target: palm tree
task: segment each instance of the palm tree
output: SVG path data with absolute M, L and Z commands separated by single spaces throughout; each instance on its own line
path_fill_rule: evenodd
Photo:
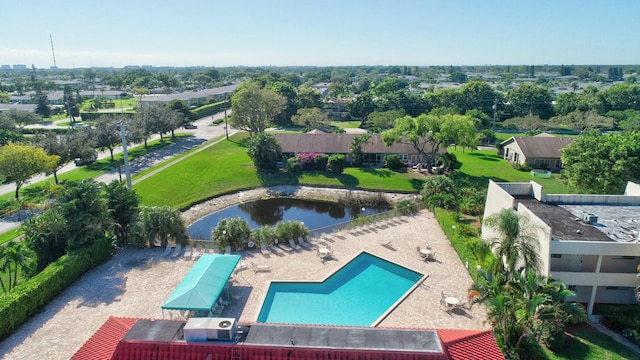
M 495 271 L 507 274 L 513 274 L 519 270 L 515 267 L 522 263 L 522 268 L 532 272 L 537 273 L 540 267 L 540 261 L 538 255 L 538 246 L 537 239 L 535 235 L 536 228 L 530 222 L 528 217 L 521 216 L 512 209 L 503 209 L 503 210 L 485 219 L 485 224 L 496 232 L 497 236 L 492 242 L 497 260 L 494 264 L 496 266 Z
M 0 246 L 0 284 L 5 294 L 8 292 L 7 287 L 6 287 L 2 278 L 2 273 L 6 271 L 6 265 L 4 260 L 5 256 L 5 251 L 6 247 L 4 246 Z M 9 271 L 9 283 L 11 280 L 11 276 Z
M 23 272 L 29 269 L 34 260 L 33 253 L 22 243 L 11 241 L 4 246 L 3 252 L 3 256 L 0 263 L 0 269 L 6 269 L 8 276 L 8 289 L 9 291 L 17 286 L 17 279 L 18 269 L 22 269 Z M 12 265 L 13 263 L 13 281 L 11 277 Z M 3 288 L 4 290 L 4 283 Z

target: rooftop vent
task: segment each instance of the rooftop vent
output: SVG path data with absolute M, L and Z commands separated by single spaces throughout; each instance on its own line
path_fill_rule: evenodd
M 582 220 L 587 223 L 593 225 L 597 223 L 598 221 L 598 216 L 595 214 L 587 212 L 585 212 L 584 211 Z

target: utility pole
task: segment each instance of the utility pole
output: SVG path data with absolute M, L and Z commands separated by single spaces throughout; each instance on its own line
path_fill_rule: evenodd
M 228 130 L 227 113 L 227 109 L 225 109 L 225 128 L 226 136 L 226 140 L 229 140 Z
M 494 109 L 493 117 L 492 132 L 495 132 L 495 127 L 497 116 L 497 106 L 498 102 L 497 95 L 494 99 L 493 111 Z
M 127 147 L 125 131 L 125 126 L 124 121 L 123 119 L 120 123 L 121 131 L 121 136 L 123 151 L 124 162 L 125 168 L 125 173 L 127 182 L 127 186 L 131 191 L 132 187 L 130 169 L 129 164 Z

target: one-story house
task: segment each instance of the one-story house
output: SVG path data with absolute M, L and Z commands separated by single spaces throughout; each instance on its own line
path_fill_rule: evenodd
M 507 161 L 513 164 L 517 163 L 538 169 L 547 169 L 553 171 L 558 171 L 562 168 L 561 157 L 561 150 L 571 143 L 573 139 L 564 137 L 558 137 L 545 133 L 530 137 L 512 137 L 502 142 L 500 145 L 502 149 L 503 158 Z
M 346 156 L 348 161 L 351 162 L 350 151 L 351 145 L 355 137 L 360 136 L 357 134 L 333 133 L 326 133 L 319 131 L 315 131 L 311 133 L 299 134 L 274 134 L 280 145 L 284 157 L 292 157 L 299 153 L 321 153 L 329 155 L 336 154 L 342 154 Z M 412 146 L 408 144 L 396 143 L 391 146 L 386 146 L 382 140 L 381 134 L 376 133 L 372 133 L 368 142 L 363 146 L 364 158 L 363 166 L 379 167 L 384 165 L 384 158 L 389 155 L 398 155 L 401 160 L 411 166 L 420 163 L 424 164 L 428 160 L 423 156 L 419 155 L 418 151 Z M 431 146 L 427 146 L 427 152 Z M 447 151 L 443 149 L 438 152 Z

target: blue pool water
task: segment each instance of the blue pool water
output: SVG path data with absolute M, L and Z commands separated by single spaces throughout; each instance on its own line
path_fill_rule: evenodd
M 323 282 L 273 282 L 268 290 L 257 322 L 281 322 L 285 323 L 365 326 L 370 326 L 413 286 L 423 275 L 370 254 L 363 252 Z

